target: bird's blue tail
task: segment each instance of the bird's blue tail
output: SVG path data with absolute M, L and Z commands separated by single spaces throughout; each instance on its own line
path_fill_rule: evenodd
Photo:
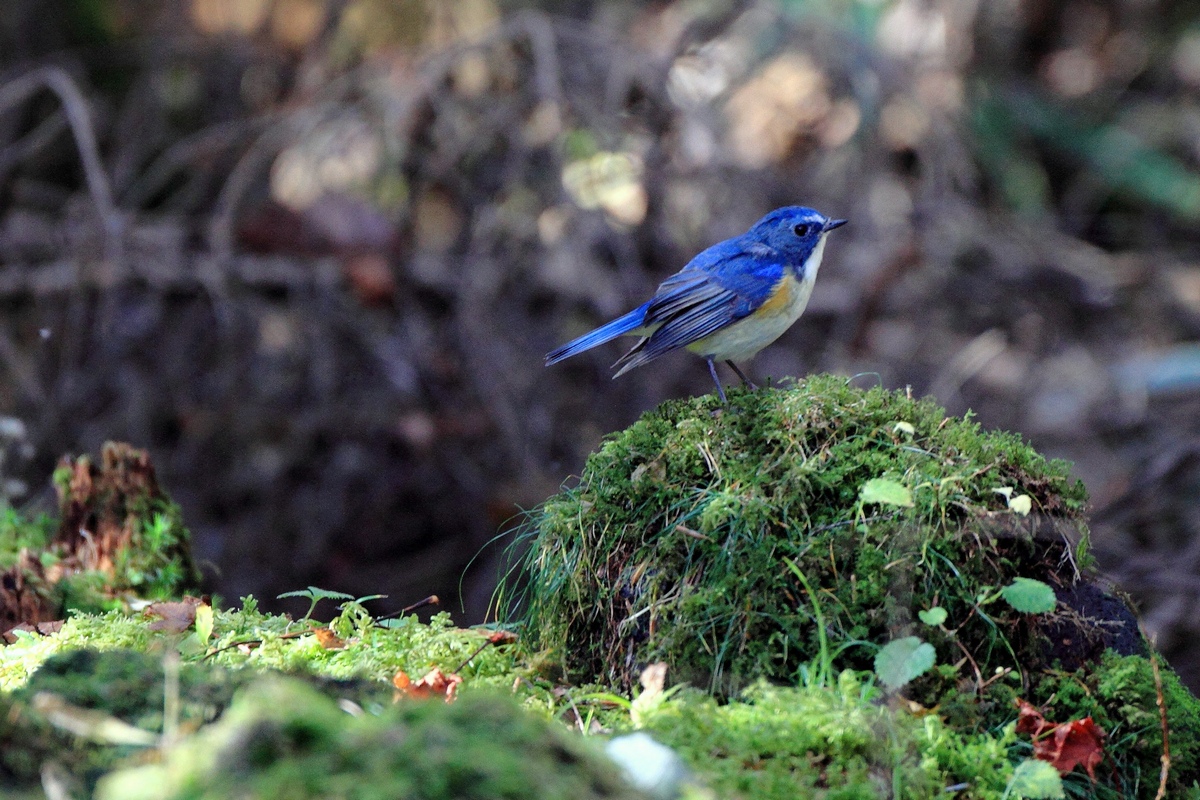
M 547 367 L 572 356 L 600 345 L 620 336 L 630 333 L 642 326 L 649 302 L 622 316 L 563 345 L 547 354 L 545 362 Z

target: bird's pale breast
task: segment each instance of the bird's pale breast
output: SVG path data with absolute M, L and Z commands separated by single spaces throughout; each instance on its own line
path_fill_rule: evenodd
M 689 345 L 687 349 L 704 357 L 737 362 L 747 360 L 780 337 L 802 314 L 810 298 L 818 269 L 822 258 L 825 240 L 822 236 L 803 269 L 803 280 L 798 280 L 791 269 L 786 270 L 765 302 L 749 316 Z

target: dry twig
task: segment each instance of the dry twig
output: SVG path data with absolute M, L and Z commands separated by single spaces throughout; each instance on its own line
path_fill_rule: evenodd
M 1150 650 L 1150 660 L 1156 688 L 1156 703 L 1159 709 L 1163 742 L 1163 752 L 1161 758 L 1160 783 L 1154 800 L 1163 800 L 1166 795 L 1167 784 L 1170 768 L 1169 731 L 1167 713 L 1160 671 L 1153 641 Z

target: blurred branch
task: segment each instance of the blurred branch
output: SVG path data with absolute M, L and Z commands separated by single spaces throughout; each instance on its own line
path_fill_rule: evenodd
M 257 123 L 253 120 L 232 120 L 211 126 L 177 141 L 151 162 L 141 175 L 134 179 L 124 193 L 122 199 L 126 207 L 138 208 L 163 189 L 177 172 L 188 166 L 194 161 L 233 145 L 247 135 L 248 130 Z
M 100 157 L 97 141 L 86 100 L 76 84 L 62 68 L 52 66 L 38 69 L 17 78 L 0 88 L 0 113 L 5 111 L 29 98 L 42 88 L 48 89 L 58 97 L 66 114 L 82 164 L 90 195 L 105 228 L 110 246 L 115 246 L 121 232 L 122 222 L 113 198 L 111 186 Z
M 34 129 L 0 153 L 0 184 L 5 183 L 8 174 L 17 164 L 31 156 L 39 150 L 47 146 L 63 131 L 67 124 L 66 116 L 60 111 L 56 111 L 37 124 Z

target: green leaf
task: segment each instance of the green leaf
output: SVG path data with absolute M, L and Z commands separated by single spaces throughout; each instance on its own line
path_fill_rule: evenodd
M 939 606 L 935 606 L 927 610 L 922 610 L 918 612 L 918 616 L 923 623 L 932 626 L 941 626 L 946 620 L 948 615 L 945 609 Z
M 910 507 L 914 506 L 910 490 L 899 482 L 884 478 L 875 478 L 869 480 L 860 488 L 859 501 L 864 504 L 873 503 L 901 507 Z
M 304 590 L 296 590 L 277 595 L 277 599 L 281 599 L 295 597 L 303 597 L 309 599 L 328 599 L 351 600 L 355 599 L 353 595 L 329 590 L 322 589 L 318 587 L 311 586 Z
M 933 646 L 914 636 L 910 636 L 895 640 L 882 647 L 875 657 L 874 662 L 875 671 L 881 683 L 893 690 L 899 689 L 932 668 L 936 661 L 936 653 Z
M 1017 611 L 1030 614 L 1047 613 L 1053 610 L 1056 604 L 1056 597 L 1052 588 L 1045 583 L 1038 580 L 1017 576 L 1011 584 L 1002 588 L 1000 593 L 1002 598 Z
M 1005 791 L 1004 797 L 1012 796 L 1029 800 L 1054 800 L 1065 797 L 1062 781 L 1057 769 L 1048 762 L 1032 759 L 1028 759 L 1017 765 Z
M 196 607 L 194 623 L 196 634 L 201 644 L 206 644 L 210 638 L 213 630 L 214 620 L 214 613 L 211 605 L 204 603 Z
M 904 433 L 910 436 L 914 436 L 916 432 L 914 427 L 911 423 L 904 421 L 898 421 L 893 427 L 893 432 L 900 433 Z

